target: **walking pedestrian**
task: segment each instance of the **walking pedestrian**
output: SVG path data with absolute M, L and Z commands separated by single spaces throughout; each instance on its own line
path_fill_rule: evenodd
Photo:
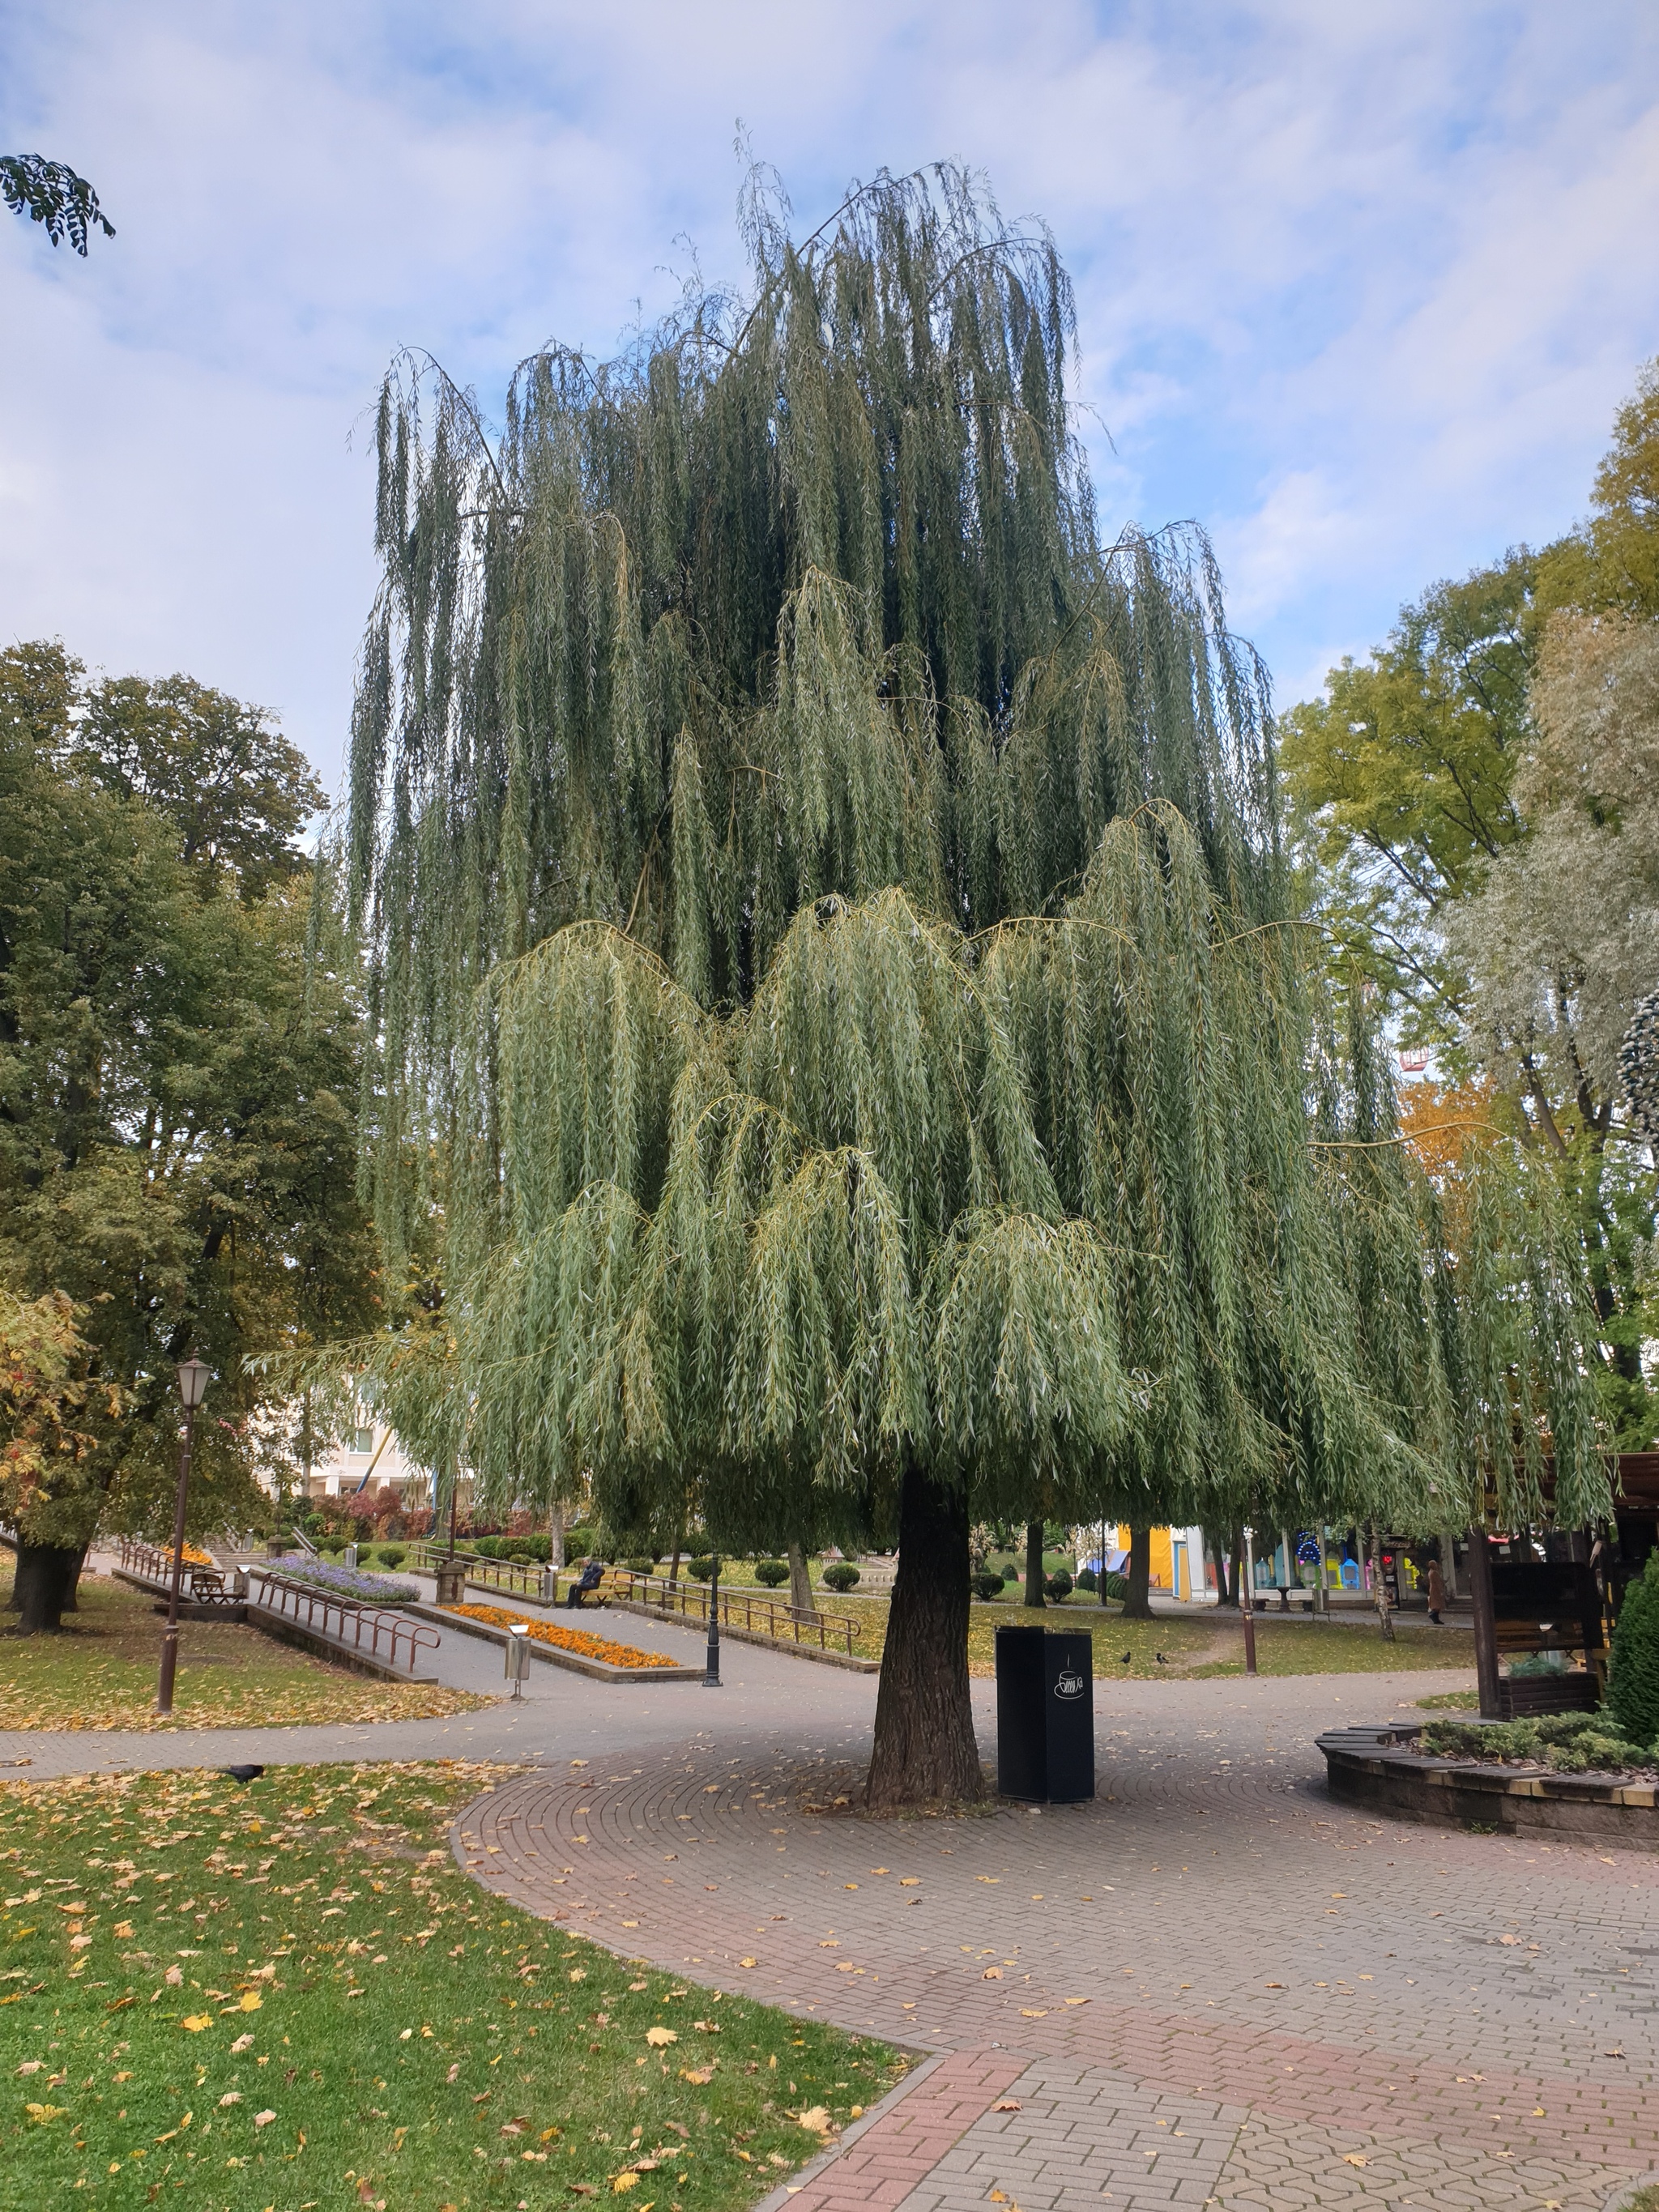
M 1429 1617 L 1431 1623 L 1440 1626 L 1442 1611 L 1445 1602 L 1444 1582 L 1439 1560 L 1436 1556 L 1431 1559 L 1427 1572 L 1427 1587 Z

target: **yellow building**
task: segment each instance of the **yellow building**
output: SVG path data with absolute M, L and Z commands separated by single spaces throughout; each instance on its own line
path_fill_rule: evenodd
M 1149 1588 L 1183 1601 L 1205 1600 L 1208 1587 L 1204 1562 L 1204 1541 L 1200 1528 L 1156 1528 L 1151 1532 Z M 1128 1525 L 1119 1525 L 1115 1540 L 1119 1548 L 1127 1552 L 1132 1538 Z

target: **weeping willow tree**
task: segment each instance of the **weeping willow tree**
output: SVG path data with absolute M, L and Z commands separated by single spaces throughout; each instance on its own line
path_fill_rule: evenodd
M 1455 1225 L 1408 1164 L 1370 1047 L 1332 1044 L 1302 971 L 1277 830 L 1267 684 L 1255 656 L 1228 633 L 1209 548 L 1194 530 L 1103 541 L 1065 394 L 1073 300 L 1047 233 L 1005 222 L 981 186 L 945 168 L 861 188 L 803 246 L 762 179 L 744 201 L 753 281 L 744 298 L 701 293 L 613 363 L 551 349 L 520 368 L 493 445 L 471 400 L 428 363 L 398 363 L 382 393 L 377 526 L 385 576 L 366 641 L 353 741 L 348 881 L 372 954 L 382 1057 L 371 1103 L 376 1215 L 393 1255 L 441 1214 L 458 1389 L 481 1493 L 556 1499 L 587 1479 L 613 1527 L 676 1526 L 690 1502 L 720 1544 L 896 1538 L 900 1552 L 869 1788 L 877 1804 L 979 1791 L 964 1662 L 969 1520 L 1048 1513 L 1450 1525 L 1491 1474 L 1508 1500 L 1535 1506 L 1546 1435 L 1565 1515 L 1603 1500 L 1583 1385 L 1577 1278 L 1521 1200 L 1484 1199 Z

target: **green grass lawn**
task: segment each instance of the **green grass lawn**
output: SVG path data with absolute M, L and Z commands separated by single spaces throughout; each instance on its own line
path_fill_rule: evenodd
M 484 1894 L 457 1869 L 446 1843 L 453 1814 L 511 1771 L 448 1764 L 274 1769 L 244 1790 L 220 1775 L 128 1776 L 0 1788 L 1 2127 L 32 2204 L 80 2191 L 115 2208 L 162 2203 L 216 2212 L 297 2212 L 367 2205 L 393 2212 L 538 2212 L 618 2196 L 633 2212 L 722 2212 L 760 2196 L 898 2078 L 905 2062 L 886 2047 L 638 1966 Z
M 25 1638 L 18 1633 L 15 1617 L 0 1609 L 0 1729 L 161 1729 L 213 1726 L 268 1726 L 440 1717 L 489 1702 L 470 1692 L 384 1681 L 350 1674 L 239 1624 L 183 1623 L 174 1714 L 164 1720 L 153 1711 L 163 1624 L 149 1596 L 106 1577 L 86 1574 L 79 1584 L 77 1611 L 65 1615 L 61 1634 Z M 0 1553 L 0 1607 L 11 1591 L 12 1554 Z

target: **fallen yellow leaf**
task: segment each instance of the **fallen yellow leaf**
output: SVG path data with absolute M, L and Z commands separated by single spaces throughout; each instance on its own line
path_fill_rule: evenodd
M 30 2102 L 26 2105 L 26 2110 L 32 2123 L 39 2124 L 46 2124 L 59 2118 L 66 2116 L 69 2108 L 60 2108 L 50 2104 Z
M 262 2008 L 263 1998 L 258 1992 L 248 1990 L 242 1993 L 240 2001 L 240 2009 L 246 2014 Z
M 1003 1978 L 1003 1970 L 996 1966 L 984 1970 L 982 1978 L 988 1979 L 999 1979 Z
M 752 1969 L 757 1966 L 757 1962 L 754 1957 L 745 1957 L 739 1960 L 738 1964 L 743 1968 Z
M 1355 2167 L 1363 2168 L 1368 2166 L 1370 2160 L 1365 2155 L 1355 2153 L 1345 2154 L 1345 2162 Z
M 623 2193 L 637 2186 L 639 2177 L 634 2171 L 625 2171 L 616 2177 L 611 2185 L 613 2193 Z
M 680 2070 L 680 2078 L 697 2086 L 704 2086 L 712 2079 L 715 2066 L 712 2063 L 707 2067 Z
M 212 2026 L 211 2015 L 204 2013 L 185 2017 L 181 2024 L 189 2032 L 198 2033 Z
M 646 2039 L 649 2045 L 657 2047 L 665 2047 L 678 2042 L 678 2032 L 663 2027 L 653 2025 L 647 2032 Z
M 798 2115 L 798 2124 L 823 2136 L 830 2132 L 830 2120 L 828 2110 L 822 2106 L 814 2106 L 805 2110 Z

